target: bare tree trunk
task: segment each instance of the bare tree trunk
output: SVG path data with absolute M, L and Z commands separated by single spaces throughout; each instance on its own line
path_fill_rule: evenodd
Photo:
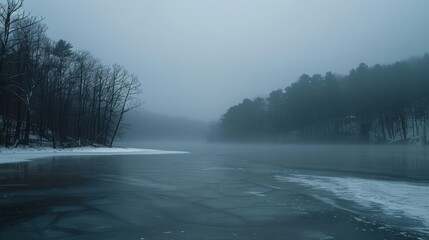
M 29 144 L 29 138 L 31 126 L 31 111 L 28 109 L 27 108 L 26 115 L 26 122 L 25 131 L 24 140 L 24 144 L 27 145 Z
M 114 140 L 116 136 L 121 122 L 124 114 L 125 112 L 125 107 L 127 103 L 129 95 L 131 91 L 131 88 L 129 88 L 125 97 L 120 114 L 113 134 L 110 141 L 109 147 L 112 147 Z
M 399 115 L 400 121 L 402 133 L 403 134 L 403 138 L 404 140 L 407 139 L 407 122 L 405 112 L 404 114 L 401 110 L 399 113 Z
M 19 142 L 20 141 L 20 137 L 22 122 L 21 112 L 22 104 L 21 102 L 18 102 L 17 107 L 17 116 L 15 129 L 14 142 L 15 144 Z

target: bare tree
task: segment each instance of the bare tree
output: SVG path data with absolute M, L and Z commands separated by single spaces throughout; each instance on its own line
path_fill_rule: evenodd
M 107 145 L 112 145 L 121 125 L 124 114 L 136 106 L 134 99 L 140 86 L 136 78 L 128 73 L 124 67 L 118 65 L 104 66 L 89 53 L 84 51 L 74 52 L 71 44 L 64 40 L 52 41 L 45 35 L 46 27 L 41 22 L 41 18 L 31 16 L 22 10 L 23 0 L 8 0 L 0 5 L 0 142 L 6 146 L 15 143 L 29 144 L 31 139 L 31 132 L 39 136 L 39 140 L 51 140 L 53 148 L 76 145 L 97 143 Z
M 138 79 L 135 75 L 131 75 L 129 78 L 125 79 L 122 80 L 126 82 L 121 86 L 123 86 L 122 97 L 122 105 L 116 124 L 113 134 L 110 141 L 109 146 L 112 147 L 112 146 L 122 122 L 124 114 L 131 110 L 136 108 L 140 106 L 141 104 L 140 100 L 137 96 L 141 93 L 141 84 Z

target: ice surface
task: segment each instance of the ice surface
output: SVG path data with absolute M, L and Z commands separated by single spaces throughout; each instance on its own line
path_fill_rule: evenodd
M 418 220 L 425 226 L 419 230 L 429 233 L 429 183 L 418 183 L 378 180 L 349 177 L 332 177 L 292 174 L 285 176 L 278 175 L 274 177 L 279 181 L 293 182 L 314 188 L 320 190 L 331 192 L 338 198 L 354 202 L 366 208 L 380 208 L 386 214 L 397 218 L 406 217 Z
M 251 194 L 249 195 L 253 195 L 259 197 L 265 197 L 266 196 L 263 192 L 255 191 L 248 191 L 245 193 Z
M 102 155 L 148 155 L 171 154 L 183 154 L 188 152 L 178 151 L 170 151 L 151 149 L 127 148 L 107 148 L 85 147 L 79 148 L 62 149 L 44 148 L 0 148 L 0 164 L 5 163 L 19 162 L 26 161 L 39 158 L 47 157 L 70 156 Z

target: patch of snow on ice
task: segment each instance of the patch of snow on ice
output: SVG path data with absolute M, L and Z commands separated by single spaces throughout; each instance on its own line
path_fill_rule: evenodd
M 380 180 L 365 179 L 348 177 L 332 177 L 293 174 L 286 176 L 274 176 L 278 181 L 285 182 L 292 182 L 308 186 L 317 189 L 333 193 L 337 197 L 346 200 L 355 202 L 364 207 L 370 208 L 373 207 L 379 207 L 387 214 L 396 217 L 400 217 L 404 216 L 418 220 L 425 226 L 425 229 L 418 229 L 425 232 L 429 232 L 429 184 L 421 183 L 399 182 Z

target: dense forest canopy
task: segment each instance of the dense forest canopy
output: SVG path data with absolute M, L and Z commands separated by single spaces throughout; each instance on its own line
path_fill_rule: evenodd
M 304 74 L 295 82 L 286 88 L 272 91 L 267 98 L 245 99 L 239 104 L 230 108 L 223 116 L 220 122 L 212 127 L 211 138 L 216 139 L 241 140 L 273 140 L 277 141 L 320 140 L 359 140 L 367 142 L 407 142 L 411 140 L 426 143 L 426 139 L 429 108 L 429 54 L 422 57 L 400 62 L 390 65 L 377 65 L 370 67 L 363 63 L 345 76 L 336 75 L 330 72 L 323 75 L 318 74 L 311 76 Z
M 32 16 L 22 10 L 24 0 L 8 0 L 4 3 L 0 3 L 0 144 L 7 146 L 22 144 L 28 145 L 32 141 L 44 141 L 52 143 L 53 147 L 63 147 L 94 143 L 111 146 L 120 131 L 124 114 L 139 105 L 137 95 L 140 91 L 140 83 L 137 78 L 123 67 L 118 65 L 105 66 L 87 52 L 73 50 L 73 46 L 65 40 L 53 41 L 46 36 L 46 27 L 43 23 L 41 18 Z

